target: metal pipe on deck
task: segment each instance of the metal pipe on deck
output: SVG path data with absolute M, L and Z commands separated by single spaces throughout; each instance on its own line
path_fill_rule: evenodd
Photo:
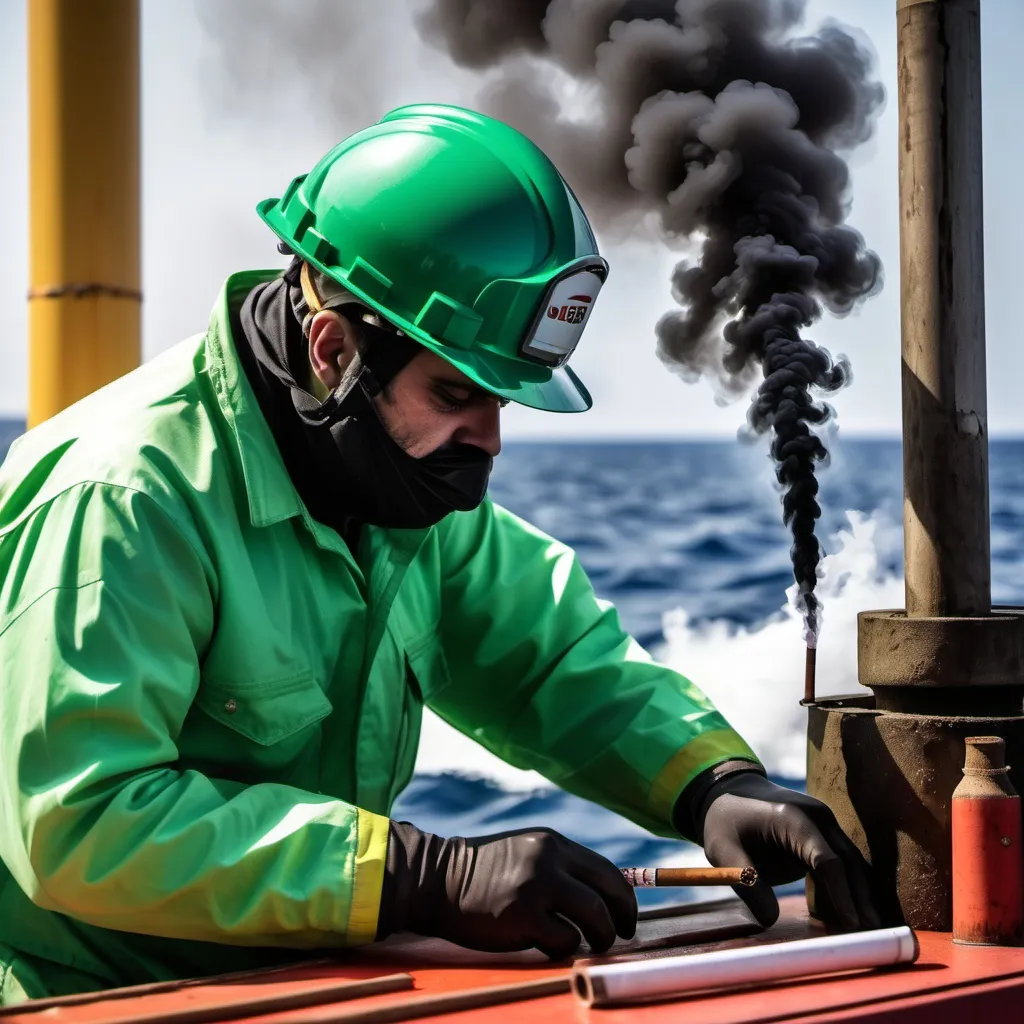
M 29 147 L 30 165 L 29 427 L 38 423 L 138 365 L 140 357 L 140 221 L 139 0 L 28 0 Z
M 989 614 L 991 602 L 984 290 L 980 0 L 897 0 L 897 27 L 904 486 L 904 536 L 907 616 L 973 616 Z

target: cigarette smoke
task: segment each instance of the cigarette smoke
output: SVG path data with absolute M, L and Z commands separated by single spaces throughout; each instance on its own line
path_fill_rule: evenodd
M 792 560 L 808 640 L 815 640 L 821 620 L 815 590 L 821 553 L 814 529 L 820 513 L 816 469 L 829 458 L 819 430 L 834 414 L 820 396 L 848 384 L 851 368 L 802 334 L 825 310 L 843 316 L 882 286 L 881 263 L 846 221 L 851 196 L 846 154 L 871 136 L 884 96 L 868 46 L 846 29 L 829 22 L 813 36 L 800 36 L 805 0 L 419 0 L 415 22 L 420 34 L 454 63 L 479 74 L 481 93 L 475 105 L 521 129 L 551 156 L 602 230 L 610 231 L 653 219 L 667 243 L 695 254 L 676 265 L 670 286 L 677 305 L 656 323 L 658 354 L 684 381 L 709 380 L 723 400 L 743 396 L 761 379 L 747 414 L 746 435 L 769 435 L 786 521 L 793 534 Z M 280 94 L 306 89 L 299 119 L 330 119 L 336 136 L 380 118 L 386 84 L 401 81 L 404 101 L 435 98 L 409 89 L 408 69 L 420 64 L 408 50 L 408 6 L 388 0 L 246 0 L 208 0 L 197 9 L 216 46 L 221 101 L 260 106 Z
M 792 562 L 808 641 L 814 643 L 821 623 L 815 588 L 821 552 L 814 530 L 820 512 L 816 466 L 827 463 L 828 451 L 815 429 L 834 415 L 814 394 L 835 391 L 850 382 L 850 367 L 801 334 L 826 310 L 842 316 L 882 286 L 881 262 L 845 220 L 849 208 L 850 176 L 842 155 L 870 137 L 884 97 L 869 50 L 846 29 L 829 23 L 813 37 L 796 37 L 805 9 L 804 0 L 654 0 L 432 0 L 417 20 L 422 33 L 463 66 L 491 69 L 481 106 L 522 130 L 550 154 L 592 213 L 609 225 L 639 214 L 654 214 L 667 241 L 698 241 L 699 257 L 678 263 L 672 276 L 672 293 L 680 308 L 664 314 L 655 327 L 662 361 L 688 381 L 709 377 L 724 398 L 742 395 L 762 376 L 746 417 L 750 433 L 768 435 L 782 495 L 783 517 L 793 535 Z M 566 79 L 579 86 L 587 114 L 566 110 Z

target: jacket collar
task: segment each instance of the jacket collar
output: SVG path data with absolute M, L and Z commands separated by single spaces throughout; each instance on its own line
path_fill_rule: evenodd
M 320 547 L 343 555 L 355 565 L 355 561 L 346 544 L 337 532 L 313 519 L 295 488 L 276 442 L 238 357 L 231 327 L 231 311 L 238 309 L 251 289 L 278 276 L 278 270 L 252 270 L 233 274 L 225 281 L 214 307 L 206 337 L 206 345 L 209 358 L 208 372 L 215 389 L 219 409 L 233 437 L 247 495 L 250 521 L 254 527 L 264 527 L 292 518 L 300 518 Z M 387 539 L 387 546 L 398 563 L 407 564 L 415 555 L 432 528 L 413 530 L 384 530 L 367 526 L 364 536 L 380 534 Z
M 252 288 L 277 276 L 279 272 L 272 270 L 255 270 L 233 274 L 224 283 L 211 315 L 206 341 L 210 360 L 208 371 L 215 388 L 218 405 L 234 438 L 248 499 L 250 520 L 253 526 L 263 527 L 294 517 L 310 518 L 292 482 L 277 445 L 239 360 L 231 327 L 231 310 L 237 309 Z

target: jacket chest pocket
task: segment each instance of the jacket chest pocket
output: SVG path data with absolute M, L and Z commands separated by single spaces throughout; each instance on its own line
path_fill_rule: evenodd
M 311 672 L 305 671 L 287 677 L 241 683 L 204 677 L 194 702 L 201 714 L 193 717 L 192 750 L 199 760 L 223 766 L 228 777 L 248 779 L 248 769 L 273 772 L 275 779 L 299 781 L 308 774 L 310 784 L 315 781 L 319 750 L 318 724 L 332 712 L 332 705 Z
M 332 711 L 332 705 L 309 671 L 292 677 L 273 681 L 242 684 L 208 680 L 200 687 L 196 702 L 203 711 L 216 721 L 261 746 L 271 746 L 323 719 Z

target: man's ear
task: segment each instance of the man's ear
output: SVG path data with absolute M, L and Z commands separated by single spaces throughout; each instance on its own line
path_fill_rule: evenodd
M 313 374 L 313 388 L 320 392 L 319 383 L 324 393 L 317 396 L 323 398 L 340 383 L 346 371 L 358 353 L 356 328 L 348 318 L 333 310 L 321 310 L 311 319 L 308 330 L 308 341 L 309 359 Z

